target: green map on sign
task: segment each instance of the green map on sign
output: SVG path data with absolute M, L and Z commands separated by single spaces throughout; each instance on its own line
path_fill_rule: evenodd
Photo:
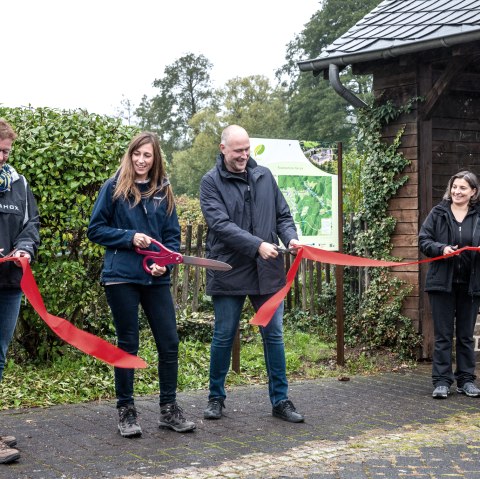
M 332 176 L 284 176 L 278 175 L 278 185 L 284 196 L 289 206 L 296 225 L 300 228 L 300 232 L 302 236 L 315 236 L 332 234 Z

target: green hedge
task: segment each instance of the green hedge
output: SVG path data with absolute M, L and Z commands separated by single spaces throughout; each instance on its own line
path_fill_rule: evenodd
M 48 309 L 51 313 L 68 319 L 81 328 L 105 336 L 113 332 L 108 313 L 98 279 L 102 261 L 103 249 L 89 242 L 86 236 L 86 230 L 93 205 L 100 187 L 115 171 L 128 144 L 137 130 L 133 127 L 122 125 L 121 120 L 88 113 L 82 110 L 62 111 L 45 108 L 0 108 L 0 116 L 6 119 L 18 133 L 9 162 L 28 179 L 38 204 L 41 220 L 41 244 L 37 261 L 33 266 L 34 274 Z M 46 359 L 63 345 L 45 326 L 29 305 L 22 308 L 16 333 L 16 340 L 22 347 L 14 346 L 14 351 L 26 353 L 29 358 Z

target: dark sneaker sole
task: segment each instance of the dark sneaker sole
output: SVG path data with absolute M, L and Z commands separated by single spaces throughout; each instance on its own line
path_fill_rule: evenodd
M 127 433 L 123 432 L 119 429 L 118 429 L 121 436 L 127 438 L 139 437 L 142 435 L 142 431 L 135 432 L 131 433 Z
M 438 399 L 447 399 L 448 395 L 449 394 L 445 395 L 440 394 L 436 394 L 431 396 L 433 397 L 431 398 Z
M 20 458 L 20 453 L 17 451 L 13 452 L 8 456 L 0 459 L 0 464 L 7 464 L 16 461 Z
M 3 438 L 2 441 L 9 447 L 13 447 L 17 445 L 17 440 L 5 440 L 5 438 Z
M 196 427 L 195 423 L 191 426 L 183 427 L 184 428 L 177 427 L 167 423 L 159 422 L 158 425 L 162 428 L 167 428 L 175 431 L 176 432 L 186 432 L 193 431 Z
M 208 414 L 204 413 L 204 419 L 210 420 L 214 419 L 212 420 L 220 419 L 222 416 L 222 414 L 218 415 Z
M 272 411 L 272 416 L 283 420 L 287 422 L 296 423 L 300 423 L 304 422 L 304 418 L 292 419 L 294 418 L 288 418 L 280 414 L 273 412 Z
M 467 396 L 468 397 L 480 397 L 480 394 L 470 394 L 466 392 L 462 389 L 461 388 L 457 388 L 457 390 L 456 390 L 458 394 L 463 394 Z

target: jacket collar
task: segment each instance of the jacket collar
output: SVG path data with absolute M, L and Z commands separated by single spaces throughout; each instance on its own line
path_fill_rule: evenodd
M 220 175 L 226 178 L 237 178 L 237 176 L 233 174 L 227 169 L 225 165 L 223 153 L 219 153 L 216 160 L 216 165 Z M 253 172 L 258 166 L 257 162 L 250 156 L 247 162 L 246 168 L 249 173 L 253 173 Z

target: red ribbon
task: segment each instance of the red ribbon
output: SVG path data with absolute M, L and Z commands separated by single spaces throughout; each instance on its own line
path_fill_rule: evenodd
M 126 352 L 106 341 L 92 334 L 79 329 L 68 321 L 59 317 L 52 315 L 46 310 L 42 297 L 35 280 L 27 258 L 23 257 L 14 258 L 9 257 L 5 258 L 0 258 L 0 263 L 8 261 L 15 261 L 20 263 L 23 270 L 23 274 L 20 285 L 26 297 L 34 309 L 48 326 L 62 339 L 79 350 L 96 358 L 108 364 L 122 368 L 146 368 L 147 365 L 144 360 L 139 357 Z
M 290 288 L 293 282 L 302 258 L 309 259 L 314 261 L 344 266 L 383 267 L 388 267 L 412 265 L 431 262 L 443 259 L 457 255 L 464 251 L 469 250 L 479 251 L 480 247 L 473 247 L 469 246 L 459 249 L 454 252 L 449 254 L 417 261 L 407 262 L 398 262 L 369 259 L 325 250 L 311 246 L 302 245 L 298 248 L 298 252 L 295 260 L 288 272 L 286 285 L 261 306 L 254 316 L 250 321 L 250 324 L 261 326 L 266 326 L 270 321 L 275 311 L 284 299 Z

